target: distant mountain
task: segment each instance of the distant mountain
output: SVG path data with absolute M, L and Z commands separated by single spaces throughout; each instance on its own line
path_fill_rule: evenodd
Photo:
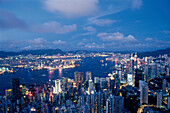
M 138 57 L 142 58 L 143 57 L 150 57 L 148 56 L 158 57 L 160 55 L 168 54 L 169 56 L 170 52 L 170 48 L 166 48 L 168 49 L 163 49 L 154 51 L 146 52 L 142 52 L 138 53 Z
M 35 55 L 45 55 L 43 54 L 51 55 L 60 54 L 64 54 L 64 52 L 62 50 L 58 49 L 44 49 L 40 50 L 33 50 L 23 51 L 18 54 L 26 55 L 30 54 Z
M 85 54 L 93 52 L 94 51 L 82 50 L 78 50 L 74 51 L 68 51 L 68 53 L 81 54 Z M 96 52 L 95 50 L 94 52 Z
M 3 58 L 9 56 L 13 56 L 18 54 L 15 52 L 8 52 L 0 51 L 0 57 Z
M 3 58 L 9 56 L 22 55 L 26 55 L 30 54 L 35 55 L 44 55 L 45 54 L 50 55 L 61 54 L 62 55 L 66 53 L 59 49 L 43 49 L 41 50 L 30 50 L 18 52 L 8 52 L 0 51 L 0 57 Z
M 62 55 L 66 53 L 59 49 L 45 49 L 41 50 L 32 50 L 17 52 L 8 52 L 0 51 L 0 57 L 4 58 L 5 57 L 9 56 L 22 55 L 26 55 L 30 54 L 35 55 L 45 55 L 43 54 L 51 55 L 60 54 Z M 163 49 L 154 51 L 144 52 L 140 52 L 138 53 L 138 57 L 142 58 L 143 57 L 149 56 L 158 57 L 159 55 L 168 54 L 169 56 L 170 52 L 170 48 L 166 48 L 168 49 Z M 68 51 L 71 53 L 81 54 L 85 54 L 93 52 L 96 53 L 100 51 L 94 51 L 82 50 L 78 50 L 76 51 Z M 119 52 L 114 52 L 116 53 L 120 53 L 124 54 L 129 53 L 133 53 L 135 52 L 125 51 L 121 51 Z

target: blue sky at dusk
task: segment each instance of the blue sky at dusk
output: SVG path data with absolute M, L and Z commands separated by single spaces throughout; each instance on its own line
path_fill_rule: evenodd
M 0 0 L 0 50 L 5 51 L 17 51 L 35 49 L 54 49 L 58 48 L 65 51 L 72 50 L 96 50 L 119 51 L 125 51 L 129 50 L 138 51 L 146 51 L 166 48 L 170 47 L 170 0 Z

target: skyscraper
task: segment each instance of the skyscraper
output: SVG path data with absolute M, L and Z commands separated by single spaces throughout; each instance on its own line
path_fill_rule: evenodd
M 141 106 L 143 104 L 148 104 L 148 83 L 144 81 L 140 80 L 139 82 L 140 92 L 140 102 Z
M 114 93 L 115 81 L 114 77 L 111 77 L 110 80 L 110 87 L 111 93 Z
M 12 96 L 14 101 L 15 101 L 19 99 L 20 99 L 20 90 L 19 86 L 20 84 L 20 80 L 17 78 L 13 78 L 11 82 L 12 82 Z
M 55 85 L 53 93 L 59 94 L 60 92 L 61 94 L 61 87 L 60 80 L 58 79 L 55 80 Z
M 130 71 L 132 74 L 133 78 L 131 79 L 134 79 L 134 62 L 133 53 L 131 56 L 131 66 Z
M 132 72 L 131 74 L 130 72 L 127 76 L 127 84 L 132 86 L 133 84 L 134 86 L 133 77 Z
M 157 92 L 157 107 L 161 107 L 162 105 L 162 92 Z
M 151 69 L 151 73 L 150 74 L 151 78 L 153 78 L 157 77 L 157 67 L 156 62 L 155 64 L 154 62 L 150 64 Z
M 120 96 L 111 96 L 107 99 L 106 104 L 106 113 L 123 113 L 124 109 L 124 98 Z
M 89 81 L 91 78 L 91 72 L 90 71 L 86 71 L 86 81 Z
M 100 87 L 102 90 L 105 86 L 106 80 L 105 78 L 100 78 Z
M 149 70 L 147 69 L 149 69 L 148 65 L 145 65 L 144 70 L 144 80 L 147 81 L 149 76 Z
M 167 108 L 170 109 L 170 96 L 168 96 L 167 101 Z
M 93 82 L 91 78 L 89 81 L 89 86 L 88 89 L 90 95 L 93 90 Z
M 144 80 L 143 70 L 139 69 L 136 69 L 135 72 L 135 87 L 139 87 L 139 80 Z
M 162 81 L 162 93 L 165 94 L 166 94 L 166 87 L 167 81 L 168 80 L 164 79 Z
M 75 83 L 76 82 L 82 83 L 83 81 L 83 72 L 76 72 L 78 71 L 74 72 Z
M 99 77 L 95 77 L 94 79 L 94 83 L 96 92 L 98 92 L 100 89 L 100 81 Z

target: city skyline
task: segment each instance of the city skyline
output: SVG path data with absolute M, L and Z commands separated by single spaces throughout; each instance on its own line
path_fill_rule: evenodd
M 170 107 L 170 79 L 169 72 L 170 58 L 168 54 L 140 58 L 137 53 L 133 54 L 125 54 L 109 52 L 101 52 L 97 53 L 88 53 L 84 54 L 68 53 L 63 55 L 57 54 L 59 55 L 24 55 L 10 56 L 0 59 L 0 81 L 2 84 L 0 87 L 0 113 L 8 112 L 13 113 L 13 112 L 34 113 L 77 113 L 81 112 L 96 113 L 144 113 L 150 112 L 169 113 Z
M 170 47 L 170 24 L 169 22 L 170 18 L 170 14 L 168 5 L 170 2 L 167 0 L 162 1 L 160 0 L 151 1 L 145 0 L 109 0 L 107 1 L 101 0 L 46 0 L 42 1 L 38 0 L 27 0 L 23 1 L 17 0 L 16 1 L 10 0 L 0 0 L 0 21 L 0 51 L 17 51 L 37 49 L 61 49 L 65 51 L 72 50 L 86 50 L 121 51 L 146 51 L 162 49 Z

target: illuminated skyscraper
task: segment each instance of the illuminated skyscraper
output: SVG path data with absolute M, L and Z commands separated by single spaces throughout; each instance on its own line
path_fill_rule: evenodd
M 143 104 L 148 104 L 148 83 L 144 81 L 140 80 L 139 82 L 140 92 L 140 102 L 141 106 Z
M 157 107 L 161 107 L 162 105 L 162 92 L 157 92 Z
M 151 71 L 150 74 L 151 78 L 153 78 L 157 77 L 157 67 L 156 62 L 155 64 L 154 62 L 150 64 Z
M 102 90 L 105 86 L 106 80 L 105 78 L 100 78 L 100 87 Z
M 90 71 L 86 71 L 86 81 L 89 81 L 91 78 L 91 72 Z
M 76 82 L 82 83 L 83 81 L 83 72 L 76 72 L 78 71 L 74 72 L 75 83 Z
M 110 87 L 111 93 L 115 93 L 114 92 L 115 81 L 114 77 L 111 77 L 110 80 Z
M 124 111 L 124 98 L 120 96 L 111 96 L 107 99 L 106 104 L 106 113 L 123 113 Z
M 170 109 L 170 94 L 167 99 L 167 108 Z
M 132 72 L 131 74 L 130 72 L 127 76 L 127 84 L 132 86 L 133 84 L 134 86 L 133 77 Z
M 56 80 L 55 81 L 55 85 L 53 94 L 54 93 L 58 94 L 61 93 L 61 87 L 60 80 L 58 79 Z
M 99 83 L 100 81 L 99 77 L 94 77 L 94 83 Z
M 93 82 L 90 78 L 89 82 L 89 86 L 88 89 L 90 95 L 93 90 Z
M 169 76 L 169 66 L 168 68 L 167 66 L 166 71 L 167 76 Z
M 148 65 L 145 65 L 144 70 L 144 80 L 147 81 L 149 76 L 149 70 L 147 69 L 149 69 Z
M 94 83 L 96 92 L 98 92 L 100 89 L 100 81 L 99 77 L 95 77 L 94 79 Z
M 162 93 L 165 94 L 166 94 L 166 87 L 167 81 L 168 80 L 164 79 L 162 81 Z

